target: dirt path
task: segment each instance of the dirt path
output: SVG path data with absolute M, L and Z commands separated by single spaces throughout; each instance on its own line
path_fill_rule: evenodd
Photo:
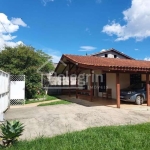
M 91 127 L 102 126 L 117 125 L 134 124 L 146 122 L 150 121 L 150 110 L 145 110 L 147 109 L 141 110 L 131 110 L 119 109 L 110 107 L 102 106 L 95 106 L 89 107 L 72 103 L 74 104 L 62 105 L 58 105 L 39 107 L 26 107 L 9 109 L 6 114 L 6 119 L 10 120 L 15 119 L 19 120 L 23 123 L 25 124 L 25 130 L 23 136 L 20 138 L 24 139 L 28 139 L 33 138 L 44 135 L 45 136 L 55 136 L 55 135 L 64 133 L 69 132 L 82 130 Z

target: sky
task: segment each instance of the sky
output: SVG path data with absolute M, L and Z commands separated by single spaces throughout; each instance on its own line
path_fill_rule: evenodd
M 52 56 L 54 62 L 58 62 L 62 54 L 88 55 L 112 48 L 117 50 L 136 59 L 143 60 L 150 60 L 150 0 L 25 0 L 0 0 L 0 49 L 2 50 L 5 45 L 13 47 L 23 43 L 23 44 L 35 47 L 37 49 L 43 50 L 46 53 Z

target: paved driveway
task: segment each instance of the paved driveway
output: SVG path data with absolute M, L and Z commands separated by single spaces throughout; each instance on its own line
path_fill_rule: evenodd
M 104 106 L 95 106 L 89 107 L 81 105 L 76 104 L 72 103 L 74 104 L 62 105 L 47 106 L 41 107 L 33 107 L 15 108 L 9 109 L 6 113 L 6 119 L 10 120 L 15 119 L 19 120 L 23 123 L 25 124 L 25 130 L 23 136 L 20 138 L 25 139 L 35 138 L 35 137 L 44 135 L 45 136 L 53 136 L 55 135 L 73 131 L 87 129 L 85 128 L 98 126 L 115 125 L 132 124 L 146 122 L 150 121 L 150 110 L 148 109 L 138 109 L 134 110 L 120 109 Z

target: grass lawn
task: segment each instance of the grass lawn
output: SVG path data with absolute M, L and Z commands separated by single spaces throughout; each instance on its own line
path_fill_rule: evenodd
M 50 138 L 39 138 L 34 140 L 28 141 L 21 141 L 12 147 L 7 148 L 7 150 L 149 150 L 150 148 L 150 123 L 146 123 L 144 124 L 137 125 L 119 126 L 99 127 L 93 128 L 89 128 L 89 129 L 78 132 L 69 133 L 54 137 Z
M 57 99 L 57 98 L 53 96 L 45 95 L 46 99 L 45 97 L 45 100 L 26 100 L 25 104 L 27 104 L 39 102 L 48 101 Z M 37 99 L 39 98 L 43 98 L 44 97 L 40 95 Z
M 63 100 L 61 100 L 59 101 L 47 103 L 42 103 L 37 106 L 45 106 L 52 105 L 65 104 L 70 104 L 71 102 Z

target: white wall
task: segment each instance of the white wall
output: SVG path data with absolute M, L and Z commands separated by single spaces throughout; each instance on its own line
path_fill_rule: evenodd
M 115 99 L 116 97 L 116 73 L 107 73 L 106 76 L 106 84 L 107 88 L 111 88 L 112 90 L 112 98 Z M 120 88 L 122 89 L 128 87 L 130 84 L 130 74 L 122 73 L 119 74 L 120 80 Z M 94 88 L 94 93 L 96 97 L 97 95 L 98 92 L 98 97 L 101 97 L 102 96 L 102 92 L 99 92 L 99 87 L 98 89 L 99 83 L 100 82 L 98 82 L 94 85 L 98 87 L 95 89 Z M 103 73 L 99 70 L 93 72 L 97 75 Z M 88 90 L 90 86 L 90 77 L 88 77 Z M 90 72 L 86 72 L 87 74 Z
M 107 73 L 106 76 L 106 82 L 107 88 L 113 89 L 112 90 L 112 98 L 116 98 L 116 74 L 114 73 Z
M 123 73 L 119 74 L 120 76 L 119 75 L 120 79 L 120 88 L 122 89 L 128 87 L 130 84 L 130 74 L 124 74 Z
M 11 81 L 10 84 L 10 99 L 25 99 L 25 81 Z
M 9 81 L 10 75 L 8 73 L 4 72 L 1 70 L 0 71 L 0 121 L 3 121 L 4 117 L 3 119 L 4 115 L 3 117 L 3 113 L 9 106 L 9 86 L 10 82 Z
M 101 54 L 97 54 L 96 56 L 103 57 L 105 57 L 105 54 L 109 55 L 108 56 L 108 58 L 114 58 L 114 55 L 117 55 L 117 58 L 128 59 L 126 57 L 122 55 L 115 52 L 109 51 L 107 52 L 106 50 L 106 52 Z
M 113 89 L 112 90 L 112 98 L 115 99 L 116 97 L 116 73 L 107 73 L 106 76 L 106 82 L 107 88 Z M 121 89 L 124 88 L 128 87 L 130 84 L 130 74 L 119 74 L 120 80 L 120 87 Z M 98 92 L 99 97 L 103 96 L 102 95 L 102 92 Z
M 144 81 L 146 81 L 146 75 L 144 74 L 141 75 L 141 80 Z
M 140 80 L 145 81 L 146 81 L 146 74 L 142 74 L 141 78 L 143 78 Z M 149 79 L 150 81 L 150 77 L 149 75 Z
M 114 73 L 107 73 L 106 76 L 106 84 L 107 88 L 111 88 L 112 90 L 112 98 L 116 98 L 116 74 Z M 98 91 L 98 96 L 101 97 L 102 96 L 102 92 L 99 92 L 99 88 Z M 99 85 L 98 84 L 98 86 L 99 86 Z
M 85 70 L 81 72 L 81 74 L 84 73 L 86 74 L 88 78 L 87 77 L 88 83 L 87 81 L 88 89 L 89 91 L 90 87 L 90 71 L 89 70 Z M 96 79 L 95 80 L 97 80 L 98 83 L 98 76 L 103 73 L 102 72 L 101 70 L 93 70 L 93 73 L 97 76 L 95 77 Z M 93 75 L 93 79 L 94 81 L 94 76 Z M 97 90 L 96 88 L 95 90 Z

